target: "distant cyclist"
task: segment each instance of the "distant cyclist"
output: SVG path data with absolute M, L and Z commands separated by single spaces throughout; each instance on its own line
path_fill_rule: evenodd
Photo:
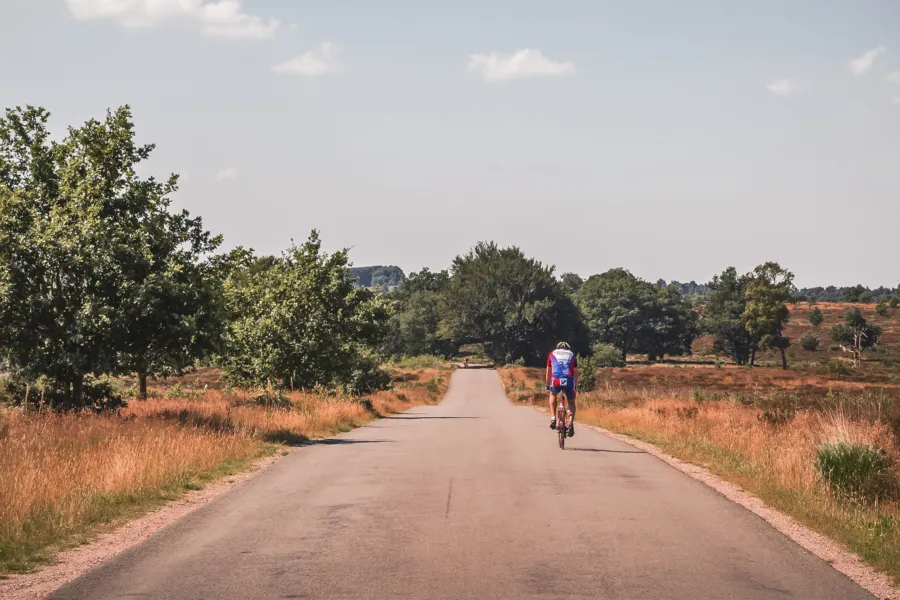
M 569 344 L 565 342 L 560 342 L 555 350 L 549 354 L 546 369 L 546 385 L 551 395 L 549 400 L 551 419 L 550 428 L 557 429 L 556 412 L 558 401 L 558 395 L 562 390 L 566 394 L 570 424 L 568 428 L 568 437 L 574 436 L 574 425 L 576 384 L 578 375 L 576 355 L 571 351 Z

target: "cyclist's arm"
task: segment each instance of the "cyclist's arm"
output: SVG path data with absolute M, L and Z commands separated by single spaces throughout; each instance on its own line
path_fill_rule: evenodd
M 545 377 L 545 384 L 548 388 L 550 386 L 552 375 L 552 370 L 549 364 L 546 368 Z
M 574 386 L 577 390 L 578 373 L 578 369 L 577 367 L 573 367 L 573 372 Z

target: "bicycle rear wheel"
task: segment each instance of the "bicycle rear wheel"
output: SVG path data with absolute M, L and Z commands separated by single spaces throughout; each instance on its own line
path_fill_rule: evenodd
M 565 442 L 567 435 L 567 398 L 565 392 L 560 392 L 557 398 L 558 402 L 557 409 L 557 428 L 559 440 L 559 446 L 563 451 L 565 448 Z

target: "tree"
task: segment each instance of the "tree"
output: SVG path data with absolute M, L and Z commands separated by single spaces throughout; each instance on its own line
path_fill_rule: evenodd
M 817 307 L 810 311 L 808 319 L 811 325 L 815 327 L 819 327 L 824 321 L 824 317 L 822 311 Z
M 6 363 L 26 379 L 48 378 L 51 388 L 48 395 L 60 407 L 77 408 L 105 401 L 91 391 L 90 378 L 126 372 L 138 346 L 171 349 L 179 344 L 158 339 L 170 332 L 169 328 L 136 328 L 130 320 L 152 286 L 150 264 L 168 242 L 160 233 L 168 222 L 166 194 L 174 190 L 174 176 L 165 184 L 138 178 L 136 168 L 151 155 L 153 145 L 137 146 L 130 110 L 127 106 L 108 112 L 104 121 L 89 120 L 80 128 L 70 128 L 61 141 L 50 141 L 47 110 L 33 107 L 10 109 L 0 121 L 0 346 Z M 167 267 L 155 267 L 162 281 Z M 184 215 L 184 226 L 191 221 Z
M 560 275 L 560 284 L 563 292 L 570 296 L 575 294 L 581 287 L 584 283 L 584 280 L 578 275 L 574 273 L 568 272 Z
M 869 292 L 868 288 L 860 284 L 859 285 L 842 288 L 841 292 L 845 301 L 853 303 L 864 302 L 863 295 Z
M 891 309 L 896 309 L 900 303 L 900 298 L 897 297 L 899 296 L 893 296 L 890 300 L 889 305 Z
M 449 279 L 448 272 L 433 273 L 426 268 L 419 272 L 410 274 L 403 282 L 388 298 L 394 302 L 395 312 L 388 325 L 388 333 L 382 347 L 382 354 L 414 356 L 425 354 L 451 356 L 458 351 L 460 346 L 440 333 L 440 295 Z
M 816 351 L 820 345 L 820 341 L 819 337 L 813 334 L 807 334 L 802 336 L 799 341 L 802 348 L 807 351 Z
M 186 211 L 170 214 L 168 195 L 176 190 L 176 178 L 172 177 L 165 185 L 152 180 L 135 185 L 136 192 L 147 204 L 142 223 L 131 225 L 146 232 L 148 243 L 146 251 L 137 255 L 127 270 L 126 284 L 131 290 L 124 303 L 121 323 L 124 339 L 121 362 L 125 370 L 136 373 L 139 381 L 139 397 L 147 398 L 147 376 L 179 374 L 216 349 L 218 334 L 223 323 L 219 272 L 222 258 L 213 254 L 222 241 L 220 237 L 213 237 L 203 229 L 201 218 L 191 218 Z
M 883 299 L 876 304 L 875 311 L 877 315 L 882 316 L 888 316 L 888 305 Z
M 371 371 L 377 367 L 368 359 L 368 355 L 382 339 L 389 313 L 387 300 L 368 289 L 355 287 L 347 269 L 347 249 L 329 255 L 322 252 L 319 234 L 314 230 L 305 244 L 289 248 L 276 263 L 252 277 L 231 279 L 225 286 L 225 298 L 231 318 L 224 333 L 225 351 L 220 361 L 230 379 L 240 384 L 294 389 L 341 383 L 353 371 Z
M 650 321 L 657 310 L 657 289 L 654 285 L 639 279 L 626 270 L 620 268 L 589 277 L 577 294 L 576 301 L 591 335 L 592 342 L 599 342 L 611 344 L 621 352 L 623 361 L 627 359 L 628 354 L 637 349 L 639 344 L 644 340 L 647 349 L 654 351 L 653 344 L 650 340 L 652 328 Z
M 710 291 L 702 315 L 701 326 L 702 330 L 714 337 L 713 349 L 716 353 L 728 355 L 739 365 L 746 365 L 758 346 L 758 339 L 748 332 L 743 317 L 747 307 L 746 291 L 749 279 L 748 275 L 739 275 L 734 267 L 729 267 L 708 284 Z
M 834 341 L 842 345 L 844 351 L 853 353 L 855 366 L 859 367 L 862 354 L 868 349 L 876 347 L 882 331 L 878 326 L 868 324 L 861 311 L 854 307 L 847 311 L 844 325 L 836 325 L 832 328 L 831 336 Z
M 790 344 L 790 339 L 782 334 L 791 314 L 787 305 L 793 291 L 793 274 L 774 262 L 768 262 L 757 267 L 748 278 L 745 291 L 746 305 L 742 317 L 746 328 L 752 338 L 760 340 L 759 347 L 780 350 L 783 369 L 787 369 L 786 349 Z M 751 349 L 751 366 L 755 363 L 756 348 Z
M 501 248 L 492 242 L 480 242 L 469 252 L 454 259 L 449 280 L 440 300 L 441 335 L 459 344 L 482 343 L 488 356 L 497 363 L 509 363 L 521 359 L 533 367 L 542 365 L 548 351 L 560 340 L 567 340 L 577 353 L 586 349 L 586 335 L 577 310 L 571 299 L 565 295 L 553 275 L 553 268 L 526 257 L 517 247 Z
M 636 349 L 637 352 L 646 353 L 651 361 L 662 359 L 667 355 L 672 356 L 690 355 L 693 343 L 698 334 L 699 314 L 692 309 L 691 305 L 676 286 L 670 285 L 661 288 L 657 287 L 648 315 L 641 332 Z

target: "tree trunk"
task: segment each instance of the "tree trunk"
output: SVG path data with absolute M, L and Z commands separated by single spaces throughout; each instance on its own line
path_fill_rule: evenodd
M 757 349 L 755 348 L 754 347 L 751 351 L 750 361 L 750 365 L 751 367 L 755 366 L 755 361 Z
M 782 366 L 783 370 L 787 370 L 788 368 L 786 357 L 786 352 L 784 347 L 780 348 L 782 362 Z
M 147 385 L 148 374 L 144 371 L 138 371 L 139 389 L 139 399 L 146 400 L 148 396 Z

